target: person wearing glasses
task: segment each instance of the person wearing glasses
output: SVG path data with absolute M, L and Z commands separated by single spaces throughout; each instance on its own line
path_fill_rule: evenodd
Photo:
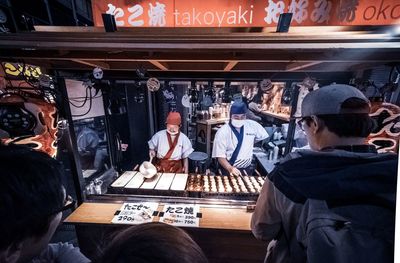
M 251 221 L 251 228 L 255 237 L 268 243 L 267 255 L 265 262 L 306 262 L 306 253 L 299 244 L 296 234 L 302 209 L 307 199 L 323 200 L 329 204 L 342 204 L 362 202 L 369 199 L 383 202 L 393 210 L 393 217 L 381 218 L 387 213 L 371 212 L 381 208 L 373 207 L 367 215 L 355 209 L 356 216 L 363 216 L 363 224 L 371 226 L 378 225 L 380 219 L 388 222 L 385 227 L 389 230 L 394 228 L 394 213 L 398 155 L 389 153 L 385 154 L 378 154 L 375 146 L 366 144 L 366 139 L 375 126 L 373 119 L 369 116 L 370 106 L 369 101 L 362 92 L 349 85 L 333 84 L 311 92 L 304 98 L 301 107 L 301 116 L 298 123 L 305 132 L 311 149 L 293 152 L 284 157 L 271 173 L 267 176 L 256 205 Z M 382 255 L 377 248 L 375 259 L 390 256 L 390 252 Z M 393 251 L 393 247 L 388 246 L 386 252 Z M 351 248 L 346 247 L 337 249 L 344 249 L 348 252 Z M 362 255 L 347 255 L 352 258 Z M 360 259 L 353 262 L 368 262 Z M 369 240 L 365 240 L 367 248 Z
M 238 176 L 242 175 L 242 171 L 245 170 L 248 175 L 253 173 L 251 166 L 253 155 L 254 143 L 266 139 L 268 135 L 265 129 L 258 123 L 252 120 L 246 119 L 247 107 L 243 101 L 235 101 L 232 105 L 230 111 L 230 121 L 219 129 L 216 134 L 214 140 L 212 154 L 212 158 L 217 158 L 218 162 L 222 168 L 222 173 L 225 175 L 234 175 Z
M 48 244 L 62 218 L 62 212 L 74 205 L 70 198 L 67 198 L 66 193 L 61 181 L 62 170 L 59 163 L 43 152 L 39 152 L 23 146 L 9 145 L 11 146 L 0 146 L 0 247 L 0 262 L 12 263 L 16 262 L 21 263 L 29 262 L 34 263 L 45 262 L 74 263 L 82 263 L 91 262 L 78 249 L 67 243 Z

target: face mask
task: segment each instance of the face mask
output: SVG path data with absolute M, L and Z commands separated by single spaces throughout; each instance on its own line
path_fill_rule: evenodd
M 244 124 L 245 120 L 241 120 L 231 119 L 231 122 L 233 126 L 237 128 L 241 128 Z
M 172 132 L 169 130 L 167 130 L 168 133 L 173 136 L 178 134 L 179 132 L 180 131 Z

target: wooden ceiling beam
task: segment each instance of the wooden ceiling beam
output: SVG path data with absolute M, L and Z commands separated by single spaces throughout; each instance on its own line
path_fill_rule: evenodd
M 207 70 L 214 71 L 220 71 L 222 72 L 224 68 L 224 63 L 220 62 L 214 63 L 200 63 L 194 62 L 192 61 L 191 63 L 187 62 L 188 63 L 181 63 L 177 62 L 173 63 L 169 63 L 171 69 L 169 70 L 174 71 L 178 70 L 191 71 L 209 71 Z
M 287 64 L 286 71 L 291 72 L 296 71 L 302 69 L 303 69 L 316 65 L 323 63 L 325 61 L 312 61 L 314 62 L 309 62 L 305 63 L 299 62 L 292 63 L 288 65 Z
M 230 73 L 253 73 L 257 72 L 261 73 L 266 72 L 284 72 L 291 73 L 286 70 L 287 63 L 240 63 L 229 72 L 223 71 L 224 67 L 224 63 L 177 63 L 171 64 L 168 71 L 164 71 L 146 61 L 145 64 L 133 62 L 110 62 L 110 71 L 134 71 L 141 65 L 145 67 L 150 72 L 195 72 L 201 72 L 205 73 L 209 72 Z M 293 74 L 301 72 L 349 72 L 349 66 L 353 66 L 349 63 L 325 63 L 317 66 L 297 70 L 293 72 Z M 53 61 L 49 68 L 63 70 L 91 70 L 93 67 L 83 64 L 77 64 L 71 61 L 64 61 Z M 26 60 L 26 63 L 33 64 L 35 65 L 34 61 Z
M 169 70 L 169 66 L 165 63 L 162 63 L 156 60 L 148 60 L 148 62 L 152 64 L 158 68 L 163 71 L 167 71 Z
M 290 33 L 276 33 L 276 27 L 264 28 L 260 28 L 264 32 L 246 32 L 244 28 L 150 28 L 119 28 L 117 32 L 110 33 L 104 32 L 104 28 L 88 27 L 81 28 L 71 27 L 77 31 L 73 32 L 67 32 L 67 27 L 63 26 L 57 28 L 51 32 L 42 32 L 38 31 L 29 33 L 11 34 L 15 37 L 33 38 L 37 37 L 51 39 L 56 39 L 73 37 L 80 39 L 96 38 L 96 41 L 106 39 L 112 39 L 112 41 L 121 40 L 131 40 L 135 41 L 152 38 L 162 40 L 178 39 L 207 41 L 212 38 L 215 41 L 227 39 L 239 39 L 262 40 L 267 39 L 271 40 L 271 38 L 284 40 L 289 39 L 326 40 L 324 39 L 337 40 L 347 39 L 356 40 L 360 39 L 362 40 L 381 39 L 385 38 L 390 39 L 394 37 L 388 33 L 377 32 L 366 30 L 361 30 L 346 26 L 333 28 L 328 26 L 314 27 L 307 26 L 302 28 L 300 27 L 291 27 Z M 94 29 L 99 32 L 89 32 Z M 385 27 L 390 29 L 390 26 Z
M 262 57 L 258 59 L 253 58 L 233 59 L 231 60 L 227 58 L 223 57 L 219 58 L 217 57 L 213 58 L 215 59 L 209 58 L 198 59 L 198 57 L 175 58 L 176 59 L 167 57 L 154 60 L 165 65 L 170 62 L 174 63 L 179 62 L 183 62 L 185 63 L 190 62 L 203 63 L 224 62 L 227 64 L 228 62 L 253 63 L 272 63 L 293 62 L 293 59 L 290 58 L 283 55 L 281 59 L 275 58 L 272 55 L 270 60 Z M 83 58 L 72 58 L 45 56 L 22 56 L 18 55 L 12 56 L 4 56 L 0 55 L 0 58 L 5 61 L 9 58 L 10 59 L 20 59 L 43 60 L 62 60 L 66 61 L 75 60 L 81 60 L 87 62 L 91 62 L 95 63 L 100 62 L 143 62 L 150 60 L 146 58 L 109 58 L 105 59 L 97 58 L 91 58 L 87 57 Z M 375 58 L 361 57 L 357 58 L 351 57 L 347 58 L 329 58 L 325 59 L 322 57 L 314 57 L 295 59 L 298 63 L 304 63 L 319 62 L 323 60 L 323 62 L 332 63 L 360 62 L 369 63 L 383 63 L 396 62 L 400 60 L 400 58 L 395 54 L 393 54 L 392 58 Z
M 71 61 L 81 64 L 87 65 L 96 68 L 96 67 L 106 70 L 110 69 L 110 67 L 107 63 L 99 61 L 89 61 L 77 59 L 71 59 Z
M 85 50 L 106 52 L 111 51 L 170 51 L 183 50 L 188 52 L 197 51 L 228 51 L 232 52 L 273 50 L 278 51 L 283 49 L 300 52 L 304 51 L 327 50 L 335 50 L 339 49 L 372 51 L 377 49 L 392 50 L 400 49 L 400 37 L 384 36 L 377 34 L 366 34 L 364 39 L 356 35 L 349 34 L 345 36 L 341 35 L 333 36 L 329 34 L 314 36 L 307 35 L 299 36 L 293 36 L 285 34 L 284 36 L 274 35 L 274 37 L 263 35 L 243 35 L 211 36 L 203 35 L 189 36 L 179 35 L 163 37 L 158 36 L 132 37 L 114 35 L 111 39 L 109 34 L 91 34 L 87 33 L 75 34 L 35 32 L 36 33 L 12 34 L 5 35 L 0 38 L 0 48 L 4 49 L 9 48 L 32 50 L 57 50 L 61 49 L 72 50 Z
M 275 70 L 279 71 L 281 70 L 285 70 L 287 63 L 282 62 L 280 63 L 241 63 L 236 66 L 233 71 L 249 71 L 254 70 L 252 71 L 265 70 Z
M 387 63 L 400 61 L 400 52 L 383 52 L 379 50 L 375 52 L 349 51 L 338 50 L 330 52 L 329 51 L 321 52 L 289 52 L 284 50 L 271 52 L 272 51 L 266 50 L 261 53 L 253 52 L 242 52 L 234 56 L 227 52 L 182 52 L 178 51 L 164 52 L 157 52 L 149 56 L 147 52 L 129 52 L 111 53 L 87 51 L 81 51 L 71 50 L 70 52 L 60 54 L 59 51 L 44 50 L 34 50 L 30 51 L 11 49 L 0 49 L 0 57 L 6 60 L 7 58 L 20 59 L 59 60 L 68 60 L 75 59 L 87 61 L 102 61 L 106 63 L 110 61 L 119 62 L 127 62 L 155 60 L 161 63 L 168 62 L 225 62 L 238 61 L 241 63 L 261 63 L 266 62 L 270 63 L 289 62 L 311 62 L 315 61 L 334 62 L 370 62 Z
M 232 70 L 239 62 L 240 61 L 231 61 L 227 63 L 226 63 L 224 67 L 223 71 L 227 72 Z
M 181 69 L 165 71 L 162 71 L 158 69 L 154 70 L 147 70 L 150 72 L 187 72 L 185 73 L 194 72 L 201 72 L 205 73 L 209 72 L 228 73 L 223 71 L 220 69 L 193 69 L 189 70 Z M 283 72 L 281 73 L 287 72 L 286 70 L 278 69 L 277 70 L 271 69 L 262 69 L 258 70 L 235 70 L 229 71 L 229 73 L 270 73 Z M 84 68 L 78 68 L 75 66 L 71 66 L 66 65 L 60 66 L 54 65 L 53 69 L 64 70 L 76 70 L 80 69 L 83 70 L 87 70 Z M 319 69 L 317 70 L 314 69 L 310 70 L 300 70 L 295 72 L 306 72 L 308 73 L 313 72 L 317 73 L 328 72 L 332 72 L 332 70 L 323 69 Z M 120 67 L 122 68 L 111 69 L 111 71 L 134 71 L 134 69 L 128 69 L 130 68 Z M 346 72 L 348 71 L 343 71 L 341 70 L 337 72 Z
M 169 71 L 164 71 L 147 61 L 143 63 L 139 62 L 109 62 L 110 68 L 109 70 L 116 71 L 133 71 L 141 66 L 145 67 L 148 71 L 155 72 L 205 72 L 223 72 L 228 73 L 227 71 L 223 71 L 225 63 L 173 63 L 169 65 Z M 380 63 L 369 63 L 346 62 L 342 63 L 323 63 L 305 68 L 299 69 L 291 73 L 302 72 L 350 72 L 361 68 L 362 69 L 370 68 L 373 66 L 383 65 Z M 29 64 L 40 66 L 46 69 L 79 70 L 92 70 L 94 65 L 78 64 L 69 60 L 32 60 L 28 59 L 24 61 Z M 234 68 L 229 71 L 230 72 L 291 72 L 287 70 L 287 63 L 238 63 Z

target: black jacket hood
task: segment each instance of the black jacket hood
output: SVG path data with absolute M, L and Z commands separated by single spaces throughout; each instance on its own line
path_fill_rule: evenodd
M 394 154 L 356 153 L 348 152 L 340 150 L 336 150 L 328 153 L 323 153 L 312 151 L 305 151 L 293 153 L 283 160 L 268 176 L 277 188 L 290 199 L 297 203 L 303 203 L 309 198 L 331 201 L 332 202 L 343 200 L 355 200 L 372 201 L 383 200 L 386 204 L 392 208 L 395 204 L 395 197 L 397 182 L 398 156 Z

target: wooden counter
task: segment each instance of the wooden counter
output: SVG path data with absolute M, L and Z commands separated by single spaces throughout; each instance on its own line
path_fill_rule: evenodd
M 219 229 L 239 230 L 250 231 L 250 222 L 252 213 L 246 212 L 245 208 L 229 207 L 208 207 L 200 206 L 200 212 L 202 213 L 202 217 L 200 221 L 200 228 Z M 120 203 L 84 203 L 74 211 L 70 216 L 65 219 L 64 223 L 79 224 L 110 224 L 115 212 L 123 205 Z M 159 204 L 158 211 L 162 211 L 164 206 Z M 154 222 L 158 222 L 159 217 L 154 217 Z
M 231 206 L 227 205 L 221 206 L 204 205 L 200 204 L 200 211 L 202 215 L 199 228 L 184 228 L 200 246 L 211 262 L 262 262 L 265 255 L 266 245 L 253 237 L 250 228 L 250 222 L 252 213 L 247 212 L 244 206 Z M 89 202 L 84 203 L 65 219 L 64 223 L 74 224 L 76 228 L 79 244 L 82 252 L 90 258 L 94 259 L 104 245 L 108 244 L 114 234 L 122 229 L 127 227 L 127 225 L 112 224 L 111 221 L 115 212 L 121 208 L 122 203 L 111 203 Z M 162 211 L 164 204 L 158 206 L 158 211 Z M 159 218 L 155 216 L 153 221 L 157 222 Z
M 81 224 L 111 224 L 111 221 L 114 216 L 115 211 L 117 211 L 122 205 L 118 203 L 84 203 L 77 208 L 74 212 L 65 219 L 64 223 Z

